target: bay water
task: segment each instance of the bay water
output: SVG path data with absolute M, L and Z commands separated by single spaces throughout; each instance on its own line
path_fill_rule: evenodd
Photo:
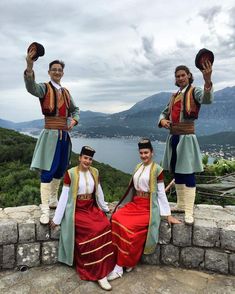
M 138 138 L 133 138 L 129 139 L 125 138 L 89 138 L 78 137 L 74 138 L 71 138 L 72 142 L 72 150 L 76 153 L 80 153 L 82 146 L 88 145 L 97 151 L 94 156 L 94 159 L 100 162 L 108 164 L 115 168 L 127 173 L 132 173 L 134 169 L 136 164 L 140 162 L 139 154 L 138 149 Z M 165 143 L 157 141 L 151 141 L 154 149 L 154 160 L 160 164 L 162 160 L 165 147 Z
M 141 162 L 140 161 L 138 149 L 138 143 L 139 139 L 138 137 L 128 138 L 95 138 L 75 137 L 71 137 L 72 145 L 72 150 L 76 153 L 80 153 L 82 146 L 86 145 L 91 147 L 96 150 L 94 157 L 95 160 L 103 163 L 108 164 L 113 167 L 127 173 L 132 173 L 137 163 Z M 165 146 L 165 142 L 155 141 L 151 141 L 154 149 L 154 160 L 159 164 L 161 164 L 163 157 Z M 33 135 L 28 132 L 21 132 L 24 134 L 32 136 L 38 139 L 38 135 Z M 214 158 L 209 155 L 209 164 L 213 163 Z

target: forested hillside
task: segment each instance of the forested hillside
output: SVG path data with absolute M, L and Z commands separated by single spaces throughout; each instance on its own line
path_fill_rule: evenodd
M 8 129 L 0 128 L 0 207 L 3 208 L 11 206 L 16 206 L 32 204 L 40 205 L 40 193 L 39 188 L 40 184 L 38 172 L 29 170 L 36 139 L 33 138 Z M 93 165 L 100 170 L 100 174 L 101 182 L 104 192 L 107 201 L 112 202 L 110 201 L 118 200 L 123 194 L 127 186 L 131 176 L 115 169 L 108 165 L 94 161 Z M 216 160 L 213 165 L 208 165 L 208 156 L 205 156 L 203 160 L 205 167 L 205 171 L 197 176 L 197 184 L 202 183 L 206 183 L 208 179 L 212 182 L 212 177 L 219 180 L 220 177 L 229 174 L 234 174 L 235 170 L 235 161 L 222 160 Z M 232 198 L 214 197 L 210 198 L 197 195 L 196 203 L 206 203 L 228 205 L 235 205 L 234 195 Z M 78 155 L 73 153 L 72 154 L 70 166 L 75 166 L 78 161 Z M 165 172 L 164 175 L 166 186 L 171 181 L 172 176 Z M 173 188 L 173 193 L 170 193 L 169 198 L 170 201 L 176 201 L 175 193 Z
M 33 138 L 8 129 L 0 128 L 0 207 L 17 206 L 31 204 L 40 204 L 40 195 L 39 186 L 40 184 L 38 172 L 29 170 L 36 139 Z M 101 182 L 107 201 L 118 200 L 122 195 L 128 184 L 131 175 L 126 174 L 107 165 L 94 161 L 93 166 L 99 169 L 100 173 Z M 78 155 L 72 153 L 71 164 L 70 166 L 75 166 L 78 161 Z

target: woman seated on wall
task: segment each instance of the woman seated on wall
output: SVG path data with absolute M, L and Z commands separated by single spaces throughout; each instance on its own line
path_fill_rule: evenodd
M 64 184 L 55 215 L 49 226 L 53 228 L 57 225 L 61 224 L 61 231 L 59 243 L 58 261 L 72 266 L 75 262 L 76 270 L 82 280 L 98 281 L 99 285 L 105 290 L 111 290 L 112 288 L 107 279 L 107 275 L 113 270 L 115 263 L 114 249 L 112 243 L 111 226 L 109 221 L 105 214 L 109 210 L 105 202 L 103 192 L 99 180 L 99 171 L 91 166 L 95 150 L 88 146 L 83 146 L 79 158 L 79 165 L 68 170 L 64 178 Z
M 113 245 L 115 245 L 117 250 L 117 257 L 115 269 L 108 275 L 108 280 L 110 281 L 123 276 L 123 267 L 125 267 L 127 272 L 131 271 L 137 264 L 140 259 L 142 254 L 150 254 L 154 252 L 158 241 L 160 220 L 161 216 L 166 216 L 169 223 L 176 224 L 182 223 L 172 216 L 169 204 L 166 196 L 162 169 L 158 164 L 153 161 L 153 148 L 149 139 L 143 139 L 138 143 L 141 162 L 136 167 L 127 191 L 116 207 L 112 216 L 111 222 L 112 226 L 112 235 Z

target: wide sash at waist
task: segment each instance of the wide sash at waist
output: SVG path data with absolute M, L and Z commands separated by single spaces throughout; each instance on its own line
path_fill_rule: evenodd
M 91 200 L 92 198 L 92 194 L 78 194 L 77 197 L 78 200 Z
M 55 129 L 64 130 L 68 130 L 67 122 L 67 118 L 65 117 L 49 116 L 45 116 L 44 119 L 45 124 L 44 128 L 47 129 Z
M 172 123 L 170 129 L 170 134 L 175 135 L 180 135 L 193 134 L 195 133 L 194 122 L 180 122 L 178 123 Z
M 150 197 L 150 193 L 149 192 L 139 191 L 137 189 L 136 194 L 136 196 L 148 198 Z

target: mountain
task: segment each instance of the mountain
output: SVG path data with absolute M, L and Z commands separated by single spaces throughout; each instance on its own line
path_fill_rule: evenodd
M 198 137 L 198 141 L 202 150 L 209 152 L 212 156 L 213 157 L 222 157 L 229 158 L 234 160 L 235 154 L 235 132 L 222 132 L 214 134 L 211 135 Z
M 14 129 L 16 125 L 16 123 L 6 120 L 0 119 L 0 126 L 3 128 Z
M 160 92 L 162 93 L 155 94 L 140 101 L 129 109 L 115 114 L 106 114 L 97 112 L 85 111 L 81 111 L 80 120 L 79 125 L 73 129 L 73 136 L 82 135 L 93 137 L 99 137 L 106 136 L 110 137 L 119 136 L 147 136 L 153 139 L 161 140 L 165 140 L 168 132 L 162 129 L 159 129 L 156 125 L 160 113 L 168 102 L 172 94 L 169 92 Z M 227 131 L 235 131 L 235 118 L 234 114 L 235 104 L 235 86 L 233 87 L 228 87 L 215 92 L 213 104 L 207 105 L 202 105 L 199 118 L 196 122 L 196 134 L 202 136 Z M 43 121 L 39 120 L 28 122 L 19 123 L 15 124 L 11 122 L 0 120 L 0 126 L 11 128 L 22 131 L 33 129 L 41 129 L 43 126 Z
M 207 136 L 202 136 L 198 137 L 198 140 L 201 145 L 212 144 L 212 142 L 217 142 L 215 143 L 222 146 L 229 145 L 233 145 L 235 148 L 235 131 L 233 132 L 222 132 L 214 134 Z
M 162 111 L 162 107 L 164 107 L 168 102 L 172 94 L 173 93 L 167 92 L 161 92 L 157 94 L 155 94 L 146 98 L 141 101 L 138 102 L 128 110 L 129 114 L 132 114 L 137 113 L 141 111 L 144 111 L 152 109 L 161 109 Z
M 43 128 L 44 124 L 44 119 L 38 119 L 36 120 L 23 122 L 17 123 L 11 121 L 0 119 L 0 127 L 4 128 L 13 129 L 19 131 L 25 131 L 29 130 L 33 131 L 40 130 Z M 84 111 L 80 111 L 80 117 L 81 121 L 85 121 L 93 119 L 99 117 L 103 118 L 109 115 L 100 112 Z
M 80 117 L 81 119 L 85 118 L 84 119 L 88 118 L 101 117 L 105 117 L 109 114 L 99 112 L 87 111 L 80 111 Z
M 89 136 L 145 136 L 147 135 L 159 140 L 164 140 L 167 135 L 167 131 L 156 127 L 156 123 L 161 112 L 164 108 L 172 94 L 168 92 L 162 92 L 143 99 L 145 100 L 140 101 L 128 110 L 102 117 L 99 116 L 92 120 L 85 120 L 76 131 L 79 134 L 85 134 Z M 196 133 L 201 136 L 226 131 L 235 131 L 235 118 L 234 114 L 235 104 L 235 87 L 228 87 L 215 92 L 213 104 L 208 105 L 202 105 L 199 118 L 196 122 Z

